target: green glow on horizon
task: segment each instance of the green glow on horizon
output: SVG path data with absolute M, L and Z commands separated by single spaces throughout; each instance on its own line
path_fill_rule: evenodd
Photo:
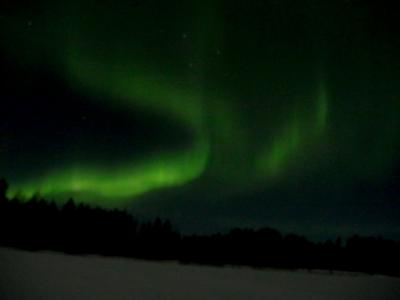
M 178 121 L 193 133 L 193 143 L 184 149 L 178 149 L 172 154 L 160 153 L 142 160 L 127 163 L 111 170 L 97 166 L 91 166 L 84 162 L 77 163 L 77 167 L 50 170 L 43 176 L 36 179 L 13 183 L 9 194 L 10 198 L 17 195 L 27 199 L 37 194 L 47 197 L 73 194 L 79 201 L 90 202 L 97 197 L 104 199 L 112 199 L 115 206 L 129 198 L 134 198 L 148 192 L 163 188 L 180 186 L 197 178 L 203 173 L 207 166 L 209 154 L 209 139 L 204 124 L 203 95 L 195 82 L 188 85 L 187 79 L 178 85 L 178 79 L 172 80 L 172 73 L 167 80 L 157 69 L 150 70 L 152 66 L 143 58 L 134 58 L 135 52 L 140 53 L 140 46 L 128 43 L 129 51 L 121 54 L 111 45 L 102 45 L 108 47 L 106 53 L 98 55 L 98 44 L 103 37 L 86 34 L 92 29 L 78 17 L 71 19 L 73 26 L 67 28 L 59 27 L 61 44 L 65 48 L 59 48 L 49 60 L 53 60 L 70 84 L 80 91 L 89 95 L 97 95 L 108 105 L 112 105 L 119 109 L 132 110 L 139 108 L 160 113 L 167 118 Z M 198 47 L 207 42 L 203 33 L 198 41 Z M 30 42 L 31 37 L 27 36 L 26 39 Z M 38 43 L 39 48 L 45 46 Z M 73 3 L 72 10 L 76 12 Z
M 134 197 L 156 189 L 182 185 L 195 178 L 205 169 L 207 157 L 205 156 L 206 151 L 200 147 L 197 151 L 185 153 L 179 155 L 165 156 L 161 156 L 140 165 L 125 166 L 112 171 L 99 168 L 84 168 L 80 165 L 74 168 L 68 169 L 48 174 L 40 180 L 12 186 L 8 193 L 11 198 L 17 195 L 28 200 L 37 194 L 43 196 L 58 195 L 64 198 L 69 198 L 68 194 L 76 196 L 78 201 L 89 202 L 112 198 L 112 197 L 123 200 L 129 197 Z M 66 200 L 60 198 L 56 200 Z
M 161 151 L 131 159 L 114 168 L 111 160 L 100 164 L 90 164 L 90 158 L 81 158 L 79 153 L 59 159 L 65 164 L 44 170 L 34 166 L 25 166 L 32 173 L 30 178 L 16 178 L 11 184 L 10 196 L 20 195 L 28 199 L 38 193 L 46 197 L 68 197 L 69 193 L 82 202 L 93 202 L 116 206 L 154 191 L 182 186 L 195 181 L 206 190 L 208 184 L 221 185 L 221 190 L 244 190 L 249 186 L 261 189 L 286 180 L 297 171 L 323 168 L 323 159 L 336 168 L 349 168 L 348 177 L 361 174 L 382 174 L 395 162 L 398 146 L 398 98 L 386 100 L 385 95 L 363 92 L 364 81 L 355 79 L 355 84 L 342 84 L 339 71 L 329 62 L 319 72 L 312 73 L 318 63 L 327 53 L 314 49 L 312 24 L 305 25 L 304 43 L 311 43 L 314 53 L 292 49 L 292 36 L 285 31 L 273 30 L 256 22 L 252 24 L 243 23 L 243 32 L 237 29 L 234 21 L 242 15 L 229 16 L 225 12 L 226 6 L 233 5 L 222 1 L 208 1 L 180 2 L 169 5 L 162 1 L 155 5 L 150 1 L 131 8 L 129 4 L 122 4 L 114 9 L 88 1 L 71 1 L 60 5 L 46 0 L 42 4 L 46 13 L 38 13 L 30 28 L 26 28 L 26 15 L 13 12 L 3 21 L 11 30 L 4 33 L 8 42 L 4 46 L 4 52 L 22 65 L 48 68 L 73 91 L 88 98 L 91 107 L 109 107 L 130 112 L 145 111 L 185 129 L 190 133 L 190 142 L 167 153 Z M 152 19 L 156 5 L 168 10 L 156 20 Z M 314 162 L 316 155 L 327 141 L 332 149 L 321 152 L 320 161 Z M 374 141 L 367 150 L 359 146 L 373 135 Z M 355 67 L 354 73 L 361 76 L 361 63 Z M 388 87 L 380 81 L 381 91 Z M 131 9 L 125 14 L 124 5 Z
M 193 133 L 193 143 L 184 149 L 177 149 L 173 156 L 163 153 L 138 161 L 128 162 L 123 166 L 109 170 L 104 166 L 93 166 L 77 159 L 76 165 L 50 170 L 39 178 L 13 183 L 10 196 L 19 195 L 28 198 L 38 193 L 46 197 L 71 194 L 75 195 L 78 201 L 89 202 L 96 197 L 112 199 L 118 203 L 127 198 L 134 198 L 158 189 L 179 186 L 200 178 L 205 173 L 217 176 L 219 181 L 229 184 L 242 182 L 244 177 L 266 177 L 271 179 L 280 175 L 288 169 L 294 153 L 303 150 L 304 138 L 307 134 L 315 135 L 317 129 L 323 131 L 326 125 L 328 112 L 328 103 L 326 90 L 322 87 L 317 104 L 316 117 L 300 113 L 299 120 L 287 120 L 276 131 L 272 140 L 266 140 L 265 145 L 260 151 L 255 151 L 253 138 L 244 119 L 241 105 L 235 102 L 236 95 L 231 96 L 224 90 L 212 91 L 203 83 L 207 81 L 206 61 L 210 59 L 209 47 L 222 47 L 218 31 L 223 27 L 218 20 L 217 5 L 210 1 L 195 8 L 198 20 L 191 25 L 197 31 L 191 56 L 204 62 L 198 67 L 198 79 L 186 78 L 187 72 L 170 71 L 167 76 L 163 73 L 161 67 L 151 61 L 141 44 L 133 40 L 123 45 L 127 48 L 121 50 L 121 45 L 105 44 L 103 35 L 91 27 L 80 10 L 78 15 L 70 19 L 72 26 L 64 28 L 61 24 L 57 51 L 49 59 L 72 86 L 84 94 L 94 95 L 98 105 L 111 105 L 118 109 L 133 110 L 140 108 L 152 112 L 156 112 L 181 124 Z M 313 118 L 317 118 L 315 127 L 307 128 Z M 250 153 L 254 152 L 258 162 L 253 166 L 253 158 Z M 208 19 L 206 28 L 203 20 L 206 15 Z M 256 120 L 263 129 L 263 120 Z M 38 43 L 38 49 L 46 46 Z M 113 41 L 114 37 L 105 36 Z M 135 16 L 141 18 L 138 11 Z

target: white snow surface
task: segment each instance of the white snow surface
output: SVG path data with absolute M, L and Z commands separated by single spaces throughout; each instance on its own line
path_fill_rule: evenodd
M 312 300 L 316 299 L 355 300 L 400 300 L 400 279 L 385 276 L 342 273 L 335 272 L 331 274 L 323 272 L 268 270 L 257 270 L 245 267 L 214 267 L 190 265 L 182 265 L 175 262 L 153 262 L 122 258 L 90 256 L 74 256 L 57 253 L 43 252 L 29 252 L 5 248 L 0 248 L 0 300 L 85 299 L 141 300 L 170 299 L 197 299 L 201 300 L 224 299 L 234 300 L 239 299 L 281 299 Z

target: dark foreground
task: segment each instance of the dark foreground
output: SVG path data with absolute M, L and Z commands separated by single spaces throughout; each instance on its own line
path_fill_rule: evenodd
M 298 269 L 357 272 L 363 272 L 369 274 L 379 274 L 400 277 L 400 261 L 397 256 L 400 251 L 400 242 L 377 237 L 367 237 L 353 236 L 345 240 L 338 237 L 334 240 L 327 240 L 323 242 L 313 242 L 302 236 L 294 234 L 283 234 L 273 228 L 249 229 L 233 229 L 227 233 L 218 233 L 211 235 L 196 235 L 186 236 L 173 229 L 170 222 L 157 219 L 147 222 L 139 222 L 131 215 L 123 211 L 113 210 L 112 211 L 80 205 L 76 206 L 71 199 L 62 208 L 43 200 L 33 199 L 25 203 L 21 202 L 16 199 L 10 200 L 5 198 L 5 188 L 2 198 L 0 193 L 0 232 L 0 246 L 36 251 L 40 250 L 62 252 L 82 255 L 91 254 L 163 261 L 177 261 L 188 263 L 221 266 L 231 265 L 293 270 Z

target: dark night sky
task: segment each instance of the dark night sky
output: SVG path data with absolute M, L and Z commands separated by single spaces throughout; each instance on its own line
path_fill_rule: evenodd
M 0 13 L 1 110 L 0 127 L 0 175 L 10 182 L 9 196 L 28 198 L 38 194 L 61 203 L 70 196 L 80 202 L 109 207 L 124 207 L 143 217 L 163 216 L 171 218 L 182 230 L 210 232 L 236 226 L 269 226 L 319 237 L 353 233 L 376 234 L 400 238 L 400 133 L 400 41 L 396 32 L 398 20 L 396 7 L 390 1 L 288 1 L 155 1 L 25 1 L 2 1 Z

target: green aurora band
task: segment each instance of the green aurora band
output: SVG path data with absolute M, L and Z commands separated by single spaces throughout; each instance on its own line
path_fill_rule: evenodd
M 10 197 L 17 195 L 28 199 L 38 194 L 47 198 L 64 199 L 73 195 L 78 201 L 106 206 L 118 206 L 150 192 L 166 188 L 178 187 L 193 182 L 213 182 L 217 178 L 222 186 L 243 190 L 277 184 L 313 161 L 311 168 L 321 168 L 325 165 L 315 157 L 325 143 L 335 143 L 335 135 L 330 132 L 336 125 L 332 109 L 337 95 L 331 95 L 329 81 L 324 69 L 316 63 L 324 57 L 323 52 L 317 59 L 306 77 L 299 78 L 294 88 L 282 78 L 287 66 L 278 71 L 275 62 L 260 59 L 259 66 L 254 66 L 254 77 L 262 78 L 263 83 L 258 85 L 259 95 L 249 93 L 248 98 L 259 98 L 267 104 L 271 95 L 277 105 L 256 107 L 253 99 L 243 103 L 241 90 L 222 76 L 232 68 L 240 69 L 245 64 L 239 61 L 236 65 L 223 56 L 232 48 L 224 37 L 232 34 L 232 29 L 224 22 L 222 1 L 205 1 L 192 4 L 160 4 L 157 10 L 169 15 L 162 18 L 154 13 L 154 3 L 143 1 L 128 9 L 122 4 L 111 10 L 105 5 L 96 6 L 90 1 L 75 3 L 60 7 L 51 2 L 43 4 L 45 9 L 35 17 L 17 14 L 7 17 L 8 31 L 5 35 L 12 45 L 32 49 L 28 57 L 11 46 L 4 46 L 15 59 L 31 65 L 41 64 L 43 54 L 49 67 L 80 93 L 98 97 L 107 103 L 97 102 L 92 105 L 111 105 L 117 109 L 134 111 L 139 109 L 160 114 L 177 122 L 192 132 L 192 142 L 183 149 L 152 155 L 140 161 L 130 161 L 117 166 L 96 165 L 77 160 L 75 164 L 47 170 L 38 175 L 11 182 Z M 380 165 L 384 171 L 392 160 L 393 155 L 389 155 Z M 26 18 L 32 19 L 33 28 L 25 34 Z M 382 143 L 392 140 L 398 130 L 393 130 Z M 283 86 L 281 92 L 274 89 L 277 82 Z M 240 77 L 250 86 L 245 73 Z M 278 79 L 269 80 L 276 71 Z M 159 35 L 168 35 L 163 40 L 158 39 Z M 257 112 L 250 112 L 253 106 Z

